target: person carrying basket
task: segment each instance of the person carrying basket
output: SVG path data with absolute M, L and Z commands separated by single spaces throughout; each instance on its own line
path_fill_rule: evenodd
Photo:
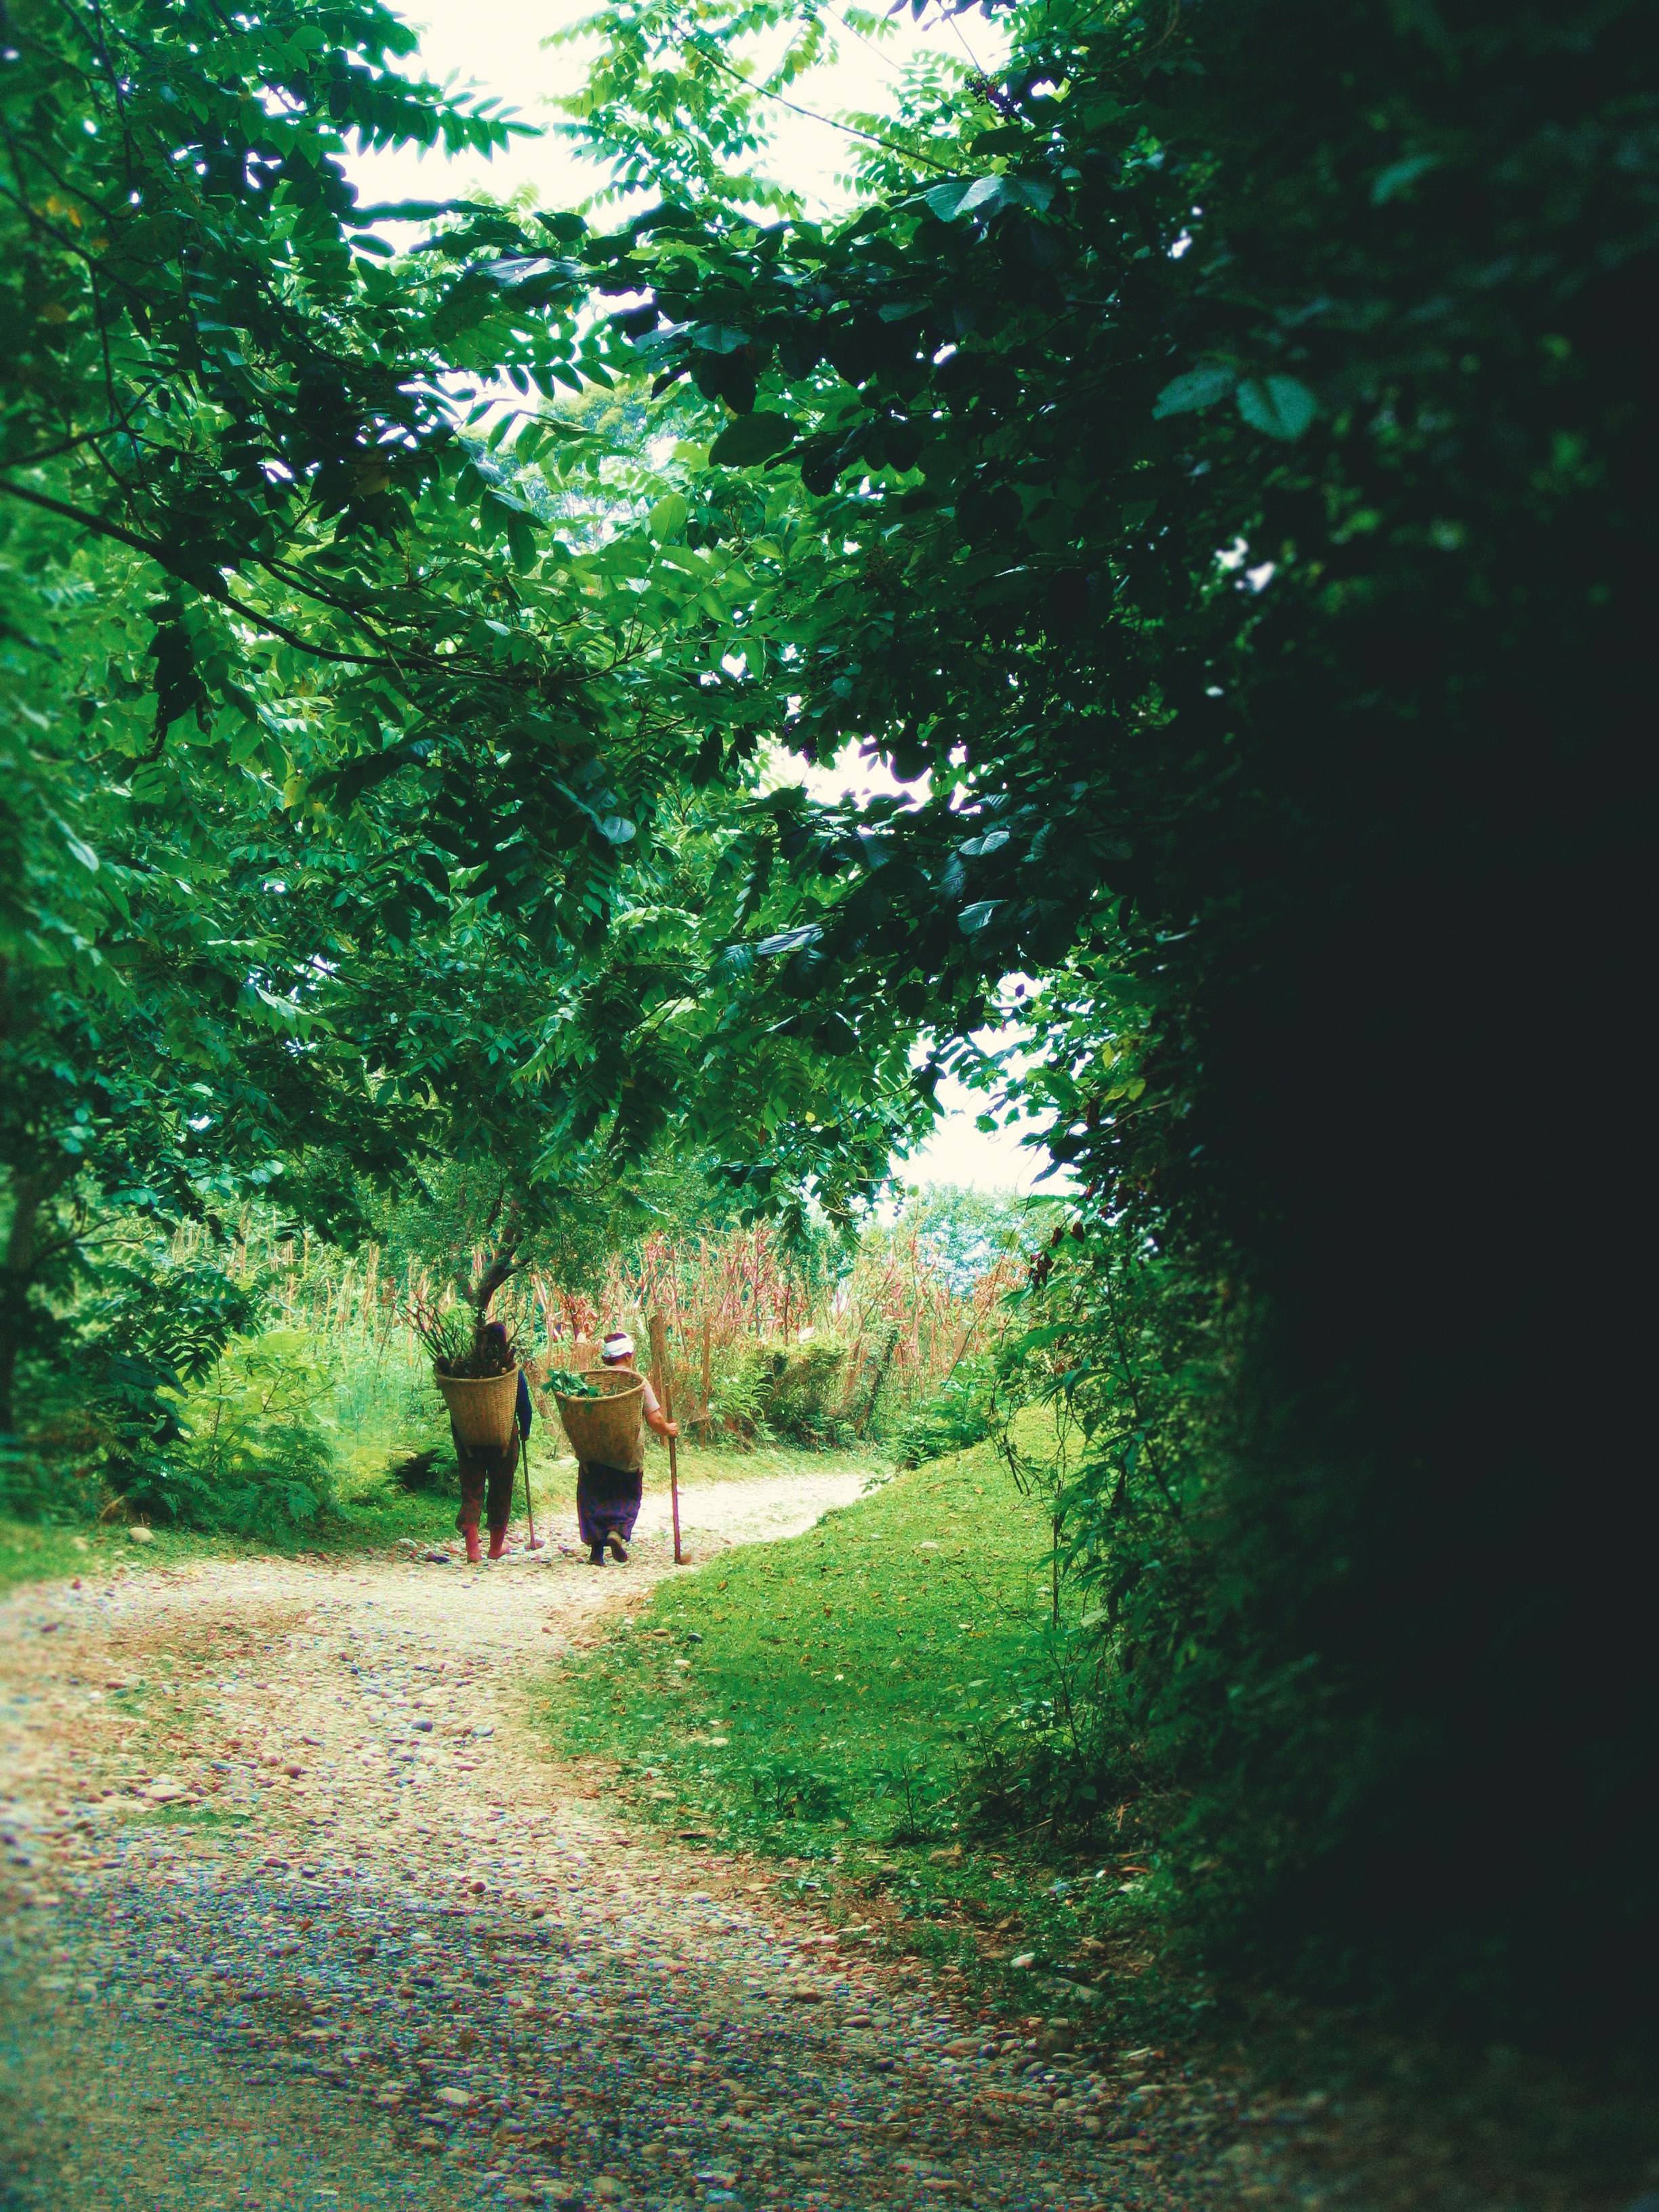
M 590 1565 L 604 1566 L 607 1550 L 620 1563 L 624 1563 L 642 1498 L 644 1462 L 643 1438 L 636 1429 L 632 1449 L 617 1453 L 630 1462 L 625 1466 L 585 1459 L 578 1461 L 577 1511 L 580 1539 L 588 1545 Z M 641 1375 L 642 1418 L 654 1433 L 665 1438 L 678 1437 L 678 1424 L 664 1416 L 649 1377 Z M 635 1346 L 629 1335 L 619 1331 L 606 1335 L 601 1347 L 601 1359 L 606 1369 L 635 1370 Z
M 462 1500 L 455 1527 L 464 1538 L 468 1563 L 479 1564 L 482 1559 L 479 1528 L 480 1517 L 486 1515 L 489 1535 L 489 1559 L 494 1561 L 504 1556 L 514 1483 L 522 1444 L 528 1439 L 534 1415 L 525 1374 L 520 1367 L 513 1431 L 505 1448 L 464 1442 L 452 1419 L 452 1431 L 459 1465 Z M 498 1322 L 484 1323 L 483 1333 L 497 1346 L 506 1372 L 514 1360 L 504 1326 Z

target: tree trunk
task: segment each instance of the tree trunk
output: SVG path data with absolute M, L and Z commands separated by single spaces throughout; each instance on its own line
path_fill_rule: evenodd
M 473 1309 L 476 1326 L 482 1329 L 495 1295 L 520 1268 L 516 1255 L 522 1234 L 522 1216 L 517 1203 L 508 1205 L 495 1247 L 476 1279 L 470 1282 L 459 1278 L 457 1285 L 467 1304 Z

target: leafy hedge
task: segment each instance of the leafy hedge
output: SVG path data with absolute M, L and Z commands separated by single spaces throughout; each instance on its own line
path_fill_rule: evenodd
M 1417 6 L 1206 0 L 1182 11 L 1030 2 L 1008 11 L 1012 54 L 995 83 L 915 82 L 866 156 L 879 198 L 842 227 L 755 225 L 720 212 L 760 104 L 697 83 L 708 19 L 661 0 L 617 32 L 581 114 L 596 144 L 658 146 L 669 87 L 696 124 L 662 152 L 670 206 L 631 225 L 617 272 L 647 299 L 625 320 L 665 386 L 681 378 L 731 412 L 711 459 L 799 474 L 842 580 L 795 617 L 801 667 L 791 738 L 821 759 L 873 732 L 901 776 L 933 770 L 933 794 L 828 811 L 775 793 L 776 854 L 797 889 L 796 915 L 729 967 L 752 1020 L 929 1026 L 942 1042 L 921 1080 L 979 1063 L 970 1039 L 1010 972 L 1048 975 L 1012 1087 L 1056 1111 L 1052 1144 L 1084 1182 L 1091 1261 L 1147 1307 L 1144 1350 L 1126 1360 L 1109 1306 L 1089 1291 L 1071 1346 L 1077 1375 L 1163 1372 L 1206 1306 L 1231 1317 L 1212 1403 L 1182 1389 L 1114 1438 L 1078 1510 L 1106 1579 L 1136 1571 L 1109 1672 L 1142 1756 L 1188 1793 L 1173 1880 L 1215 1956 L 1539 2033 L 1620 2033 L 1659 1972 L 1659 1917 L 1646 1819 L 1658 1700 L 1638 1509 L 1625 1209 L 1640 1138 L 1630 1072 L 1637 914 L 1632 738 L 1651 716 L 1645 589 L 1659 507 L 1642 322 L 1659 228 L 1659 94 L 1650 22 L 1630 1 Z

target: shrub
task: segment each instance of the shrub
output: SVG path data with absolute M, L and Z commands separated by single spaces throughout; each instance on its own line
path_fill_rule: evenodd
M 237 1280 L 206 1260 L 177 1263 L 166 1243 L 143 1226 L 99 1261 L 95 1277 L 56 1328 L 61 1344 L 75 1346 L 75 1360 L 55 1368 L 30 1361 L 25 1369 L 30 1416 L 0 1458 L 0 1508 L 21 1519 L 50 1522 L 91 1517 L 112 1495 L 170 1521 L 191 1517 L 197 1479 L 184 1462 L 179 1401 L 215 1364 L 230 1338 L 258 1328 L 266 1295 L 262 1276 Z
M 842 1441 L 847 1348 L 837 1340 L 825 1335 L 805 1343 L 731 1342 L 714 1347 L 709 1408 L 712 1430 L 744 1443 L 784 1442 L 820 1449 Z
M 913 1468 L 981 1443 L 991 1434 L 995 1363 L 989 1353 L 963 1359 L 936 1390 L 921 1401 L 906 1417 L 893 1439 L 895 1455 L 900 1467 Z
M 835 1779 L 787 1759 L 775 1758 L 756 1764 L 750 1775 L 753 1796 L 766 1818 L 774 1823 L 793 1819 L 810 1824 L 841 1817 L 845 1808 L 840 1790 Z
M 0 1516 L 50 1526 L 88 1519 L 97 1510 L 101 1492 L 100 1432 L 88 1419 L 69 1415 L 39 1426 L 24 1443 L 0 1436 Z
M 231 1343 L 195 1382 L 169 1395 L 174 1408 L 174 1432 L 129 1457 L 121 1496 L 127 1508 L 185 1525 L 279 1539 L 322 1524 L 335 1507 L 338 1478 L 332 1446 L 317 1416 L 333 1389 L 333 1366 L 314 1340 L 298 1330 L 278 1330 Z
M 764 1419 L 770 1433 L 779 1440 L 819 1448 L 838 1442 L 842 1431 L 841 1410 L 845 1385 L 846 1347 L 837 1340 L 825 1336 L 804 1345 L 773 1348 L 763 1356 Z

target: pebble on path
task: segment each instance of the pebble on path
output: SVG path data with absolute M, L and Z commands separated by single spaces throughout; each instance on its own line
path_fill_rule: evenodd
M 894 1966 L 790 1940 L 738 1887 L 731 1865 L 635 1837 L 548 1759 L 527 1724 L 530 1703 L 556 1650 L 673 1568 L 660 1511 L 642 1522 L 630 1573 L 601 1578 L 556 1544 L 489 1570 L 437 1575 L 407 1551 L 375 1561 L 220 1560 L 15 1598 L 0 1608 L 0 2145 L 18 2212 L 229 2212 L 233 2206 L 617 2205 L 660 2212 L 726 2204 L 783 2212 L 957 2202 L 998 2212 L 1176 2212 L 1255 2178 L 1218 2163 L 1199 2125 L 1179 2159 L 1145 2160 L 1157 2096 L 1006 2048 Z M 811 1484 L 743 1483 L 682 1494 L 692 1539 L 745 1541 L 793 1532 L 858 1487 L 842 1474 Z M 23 1651 L 48 1616 L 60 1632 Z

